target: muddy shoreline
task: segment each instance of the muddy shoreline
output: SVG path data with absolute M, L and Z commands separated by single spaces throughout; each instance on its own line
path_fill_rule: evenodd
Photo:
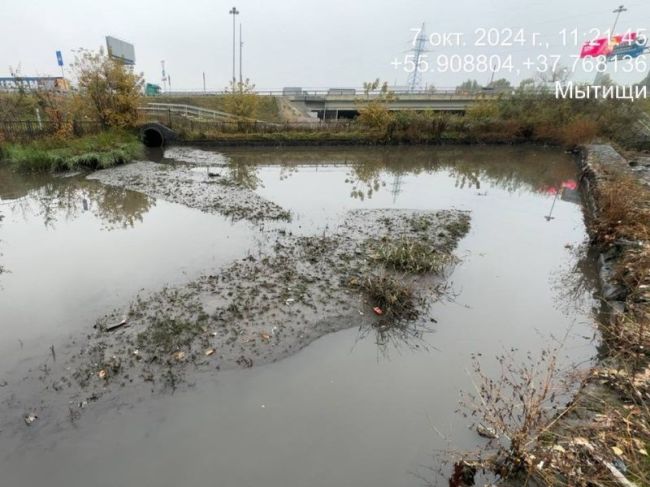
M 179 164 L 172 165 L 155 163 L 148 161 L 141 161 L 119 167 L 95 172 L 89 175 L 87 179 L 96 180 L 106 185 L 115 186 L 142 193 L 148 196 L 180 204 L 209 213 L 219 213 L 229 217 L 235 221 L 245 219 L 257 222 L 264 220 L 290 220 L 290 213 L 277 205 L 263 198 L 250 189 L 243 186 L 226 174 L 224 168 L 219 166 L 200 168 Z

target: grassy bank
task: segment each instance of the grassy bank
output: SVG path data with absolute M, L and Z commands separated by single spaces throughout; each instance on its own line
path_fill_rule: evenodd
M 128 131 L 116 130 L 109 130 L 97 134 L 69 139 L 47 138 L 24 143 L 6 143 L 0 146 L 0 161 L 10 164 L 18 170 L 29 172 L 53 172 L 83 169 L 97 169 L 110 167 L 126 163 L 143 155 L 143 147 L 135 134 Z
M 429 123 L 418 124 L 414 122 L 411 126 L 398 127 L 388 131 L 383 129 L 369 128 L 359 123 L 353 122 L 340 126 L 333 124 L 317 125 L 313 127 L 305 126 L 282 126 L 275 128 L 256 130 L 254 126 L 246 127 L 244 122 L 239 131 L 212 129 L 207 122 L 202 129 L 197 122 L 192 122 L 193 128 L 175 125 L 181 141 L 190 144 L 222 145 L 227 146 L 247 145 L 272 146 L 297 145 L 401 145 L 416 144 L 431 145 L 454 144 L 504 144 L 541 143 L 560 144 L 561 142 L 551 138 L 530 137 L 499 130 L 503 124 L 496 122 L 478 125 L 462 119 L 462 117 L 441 115 L 441 119 L 449 117 L 450 121 L 442 130 Z

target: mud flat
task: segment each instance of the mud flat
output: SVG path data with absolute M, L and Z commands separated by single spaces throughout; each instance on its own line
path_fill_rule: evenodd
M 445 275 L 456 259 L 451 252 L 469 229 L 469 214 L 461 211 L 355 210 L 348 213 L 343 223 L 330 233 L 307 237 L 291 235 L 282 230 L 269 231 L 270 249 L 235 262 L 213 274 L 205 275 L 185 285 L 138 296 L 127 306 L 99 319 L 90 334 L 73 341 L 44 372 L 40 367 L 37 373 L 40 390 L 35 403 L 12 400 L 13 409 L 43 417 L 56 404 L 69 410 L 70 418 L 81 414 L 81 410 L 105 395 L 113 401 L 130 401 L 154 391 L 163 391 L 196 381 L 197 373 L 229 368 L 247 368 L 275 361 L 294 353 L 325 334 L 351 327 L 365 327 L 378 333 L 378 341 L 390 339 L 391 330 L 414 337 L 426 330 L 430 318 L 423 318 L 427 306 L 445 294 Z M 398 243 L 417 242 L 438 265 L 424 269 L 400 269 L 397 259 L 381 259 L 381 248 Z M 391 306 L 404 303 L 379 302 L 377 296 L 369 295 L 363 284 L 368 278 L 393 283 L 412 291 L 407 314 L 391 313 Z M 120 394 L 125 386 L 133 392 Z
M 88 176 L 89 179 L 97 180 L 104 184 L 120 187 L 143 193 L 149 196 L 195 208 L 208 213 L 219 213 L 237 220 L 247 219 L 256 222 L 264 220 L 290 220 L 290 213 L 274 203 L 265 199 L 250 189 L 240 185 L 218 168 L 199 170 L 188 165 L 170 165 L 143 161 L 108 170 L 97 171 Z

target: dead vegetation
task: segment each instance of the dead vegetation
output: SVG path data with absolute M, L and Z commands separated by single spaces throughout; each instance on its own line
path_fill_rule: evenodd
M 497 357 L 497 365 L 500 372 L 496 378 L 484 371 L 480 353 L 472 357 L 472 374 L 475 391 L 462 394 L 460 413 L 474 421 L 473 427 L 479 435 L 490 439 L 479 453 L 472 455 L 472 461 L 460 462 L 455 466 L 457 471 L 463 464 L 475 471 L 477 467 L 491 472 L 503 479 L 543 480 L 553 469 L 552 457 L 554 448 L 544 449 L 544 455 L 540 454 L 539 441 L 549 430 L 554 421 L 566 411 L 561 405 L 570 395 L 573 383 L 566 380 L 558 365 L 558 348 L 550 348 L 542 351 L 538 357 L 527 354 L 523 360 L 517 350 L 512 350 Z
M 650 445 L 650 425 L 648 421 L 648 371 L 644 372 L 642 380 L 638 375 L 630 376 L 619 370 L 596 369 L 583 375 L 562 371 L 558 366 L 559 347 L 544 350 L 537 358 L 529 354 L 523 361 L 513 353 L 502 354 L 497 360 L 500 372 L 496 378 L 484 371 L 478 356 L 473 357 L 474 392 L 463 394 L 461 412 L 473 421 L 478 434 L 489 439 L 479 452 L 463 455 L 455 465 L 452 479 L 464 479 L 453 486 L 473 485 L 467 482 L 479 471 L 489 472 L 508 485 L 557 486 L 648 486 L 648 449 Z
M 621 288 L 620 304 L 610 303 L 613 311 L 610 320 L 603 325 L 605 338 L 604 344 L 608 349 L 608 355 L 615 358 L 630 371 L 644 370 L 648 366 L 650 357 L 650 189 L 632 175 L 622 171 L 609 171 L 595 188 L 594 195 L 597 206 L 597 217 L 591 226 L 594 244 L 610 255 L 615 263 L 612 269 L 612 281 Z

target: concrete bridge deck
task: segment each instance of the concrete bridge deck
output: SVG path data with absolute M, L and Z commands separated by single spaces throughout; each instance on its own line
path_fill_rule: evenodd
M 456 93 L 449 94 L 433 93 L 402 93 L 394 95 L 387 104 L 388 110 L 429 110 L 463 112 L 470 106 L 478 101 L 497 97 L 493 94 L 478 94 Z M 325 94 L 314 95 L 310 94 L 288 96 L 290 102 L 302 104 L 310 111 L 322 112 L 324 110 L 330 111 L 356 112 L 365 103 L 379 98 L 379 95 Z

